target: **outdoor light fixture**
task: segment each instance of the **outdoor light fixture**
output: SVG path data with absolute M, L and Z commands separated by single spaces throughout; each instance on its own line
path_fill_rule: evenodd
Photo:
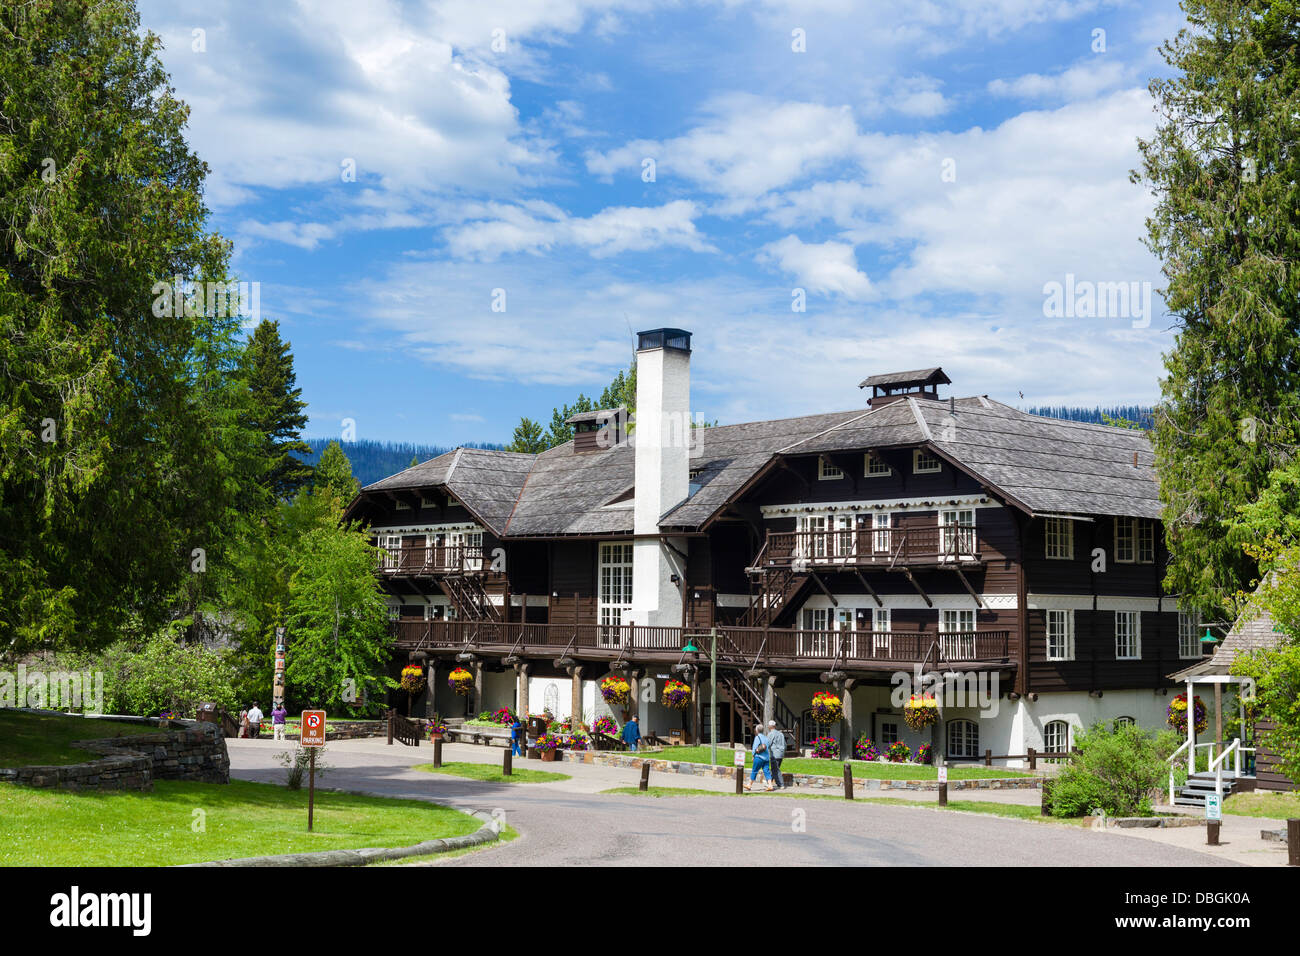
M 688 638 L 687 642 L 683 648 L 683 652 L 688 653 L 700 653 L 699 649 L 694 645 L 692 640 Z
M 1209 647 L 1218 643 L 1218 639 L 1212 635 L 1211 630 L 1207 627 L 1206 631 L 1204 636 L 1200 638 L 1200 643 L 1205 647 Z

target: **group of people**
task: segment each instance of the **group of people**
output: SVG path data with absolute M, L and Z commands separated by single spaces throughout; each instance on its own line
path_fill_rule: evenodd
M 249 738 L 256 739 L 260 737 L 261 725 L 266 716 L 260 709 L 257 701 L 253 701 L 252 707 L 241 712 L 239 722 L 240 729 L 239 736 L 243 738 Z M 285 740 L 285 731 L 287 710 L 282 702 L 274 705 L 271 714 L 274 741 L 281 741 Z
M 745 785 L 745 791 L 751 791 L 759 773 L 762 772 L 766 781 L 766 790 L 771 791 L 784 788 L 781 765 L 786 749 L 786 741 L 784 733 L 777 728 L 775 720 L 769 720 L 766 730 L 759 726 L 751 744 L 752 760 L 750 780 Z

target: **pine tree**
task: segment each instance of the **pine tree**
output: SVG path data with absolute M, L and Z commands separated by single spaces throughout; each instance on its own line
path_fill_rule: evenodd
M 334 505 L 340 513 L 359 491 L 359 482 L 352 476 L 351 464 L 338 442 L 332 440 L 322 453 L 320 461 L 316 467 L 313 483 L 313 490 L 315 494 L 331 499 Z
M 311 450 L 299 437 L 307 422 L 306 405 L 301 399 L 301 389 L 296 387 L 296 376 L 290 345 L 280 338 L 278 321 L 262 320 L 249 338 L 241 360 L 241 369 L 253 399 L 253 415 L 249 426 L 265 435 L 264 453 L 267 467 L 260 481 L 278 500 L 287 499 L 311 477 L 311 468 L 294 455 L 309 455 Z
M 1300 25 L 1295 1 L 1183 0 L 1189 25 L 1161 48 L 1165 60 L 1181 74 L 1149 85 L 1162 120 L 1153 140 L 1140 142 L 1144 167 L 1133 178 L 1149 185 L 1158 199 L 1155 214 L 1148 222 L 1147 246 L 1162 259 L 1168 286 L 1164 296 L 1180 327 L 1175 346 L 1168 356 L 1153 436 L 1170 553 L 1165 585 L 1187 606 L 1216 617 L 1227 613 L 1236 594 L 1251 585 L 1257 567 L 1224 532 L 1239 507 L 1255 500 L 1269 473 L 1293 451 L 1300 400 L 1300 167 Z
M 512 441 L 505 450 L 514 452 L 535 454 L 545 450 L 549 447 L 545 439 L 540 424 L 524 416 L 514 431 Z

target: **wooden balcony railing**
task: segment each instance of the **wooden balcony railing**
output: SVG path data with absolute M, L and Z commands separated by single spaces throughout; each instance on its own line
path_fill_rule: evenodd
M 981 561 L 981 545 L 974 525 L 950 525 L 914 528 L 850 529 L 821 531 L 769 532 L 760 555 L 764 567 L 814 568 L 839 566 L 852 567 L 907 567 L 975 564 Z
M 383 575 L 425 575 L 455 573 L 474 573 L 483 571 L 487 566 L 484 561 L 484 548 L 480 545 L 458 545 L 436 546 L 415 545 L 381 549 L 379 567 Z
M 720 661 L 733 664 L 800 662 L 824 664 L 841 661 L 847 664 L 873 662 L 990 663 L 1009 662 L 1013 653 L 1010 630 L 937 633 L 933 632 L 806 631 L 777 628 L 719 627 Z M 686 632 L 698 636 L 698 630 L 685 631 L 675 627 L 533 624 L 480 621 L 396 621 L 393 626 L 396 643 L 403 650 L 469 647 L 520 654 L 569 651 L 627 656 L 639 659 L 678 660 Z

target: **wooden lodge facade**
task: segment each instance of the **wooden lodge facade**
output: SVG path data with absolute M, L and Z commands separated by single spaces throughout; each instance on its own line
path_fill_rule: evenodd
M 462 448 L 364 487 L 347 514 L 370 525 L 383 552 L 379 570 L 390 598 L 398 658 L 425 661 L 432 677 L 419 712 L 459 713 L 444 676 L 459 663 L 477 674 L 473 710 L 507 706 L 588 719 L 608 711 L 595 686 L 611 671 L 638 679 L 642 732 L 677 728 L 707 739 L 710 635 L 717 633 L 719 737 L 732 740 L 759 719 L 776 719 L 808 742 L 818 734 L 920 744 L 901 719 L 902 676 L 956 673 L 981 695 L 945 707 L 944 747 L 949 760 L 1067 749 L 1077 728 L 1101 719 L 1163 725 L 1172 672 L 1200 657 L 1199 631 L 1161 587 L 1165 555 L 1150 445 L 1143 432 L 1034 417 L 986 397 L 944 398 L 938 390 L 950 380 L 937 368 L 871 377 L 867 408 L 764 422 L 695 429 L 689 413 L 690 334 L 668 328 L 639 335 L 637 410 L 631 434 L 623 409 L 575 418 L 576 439 L 537 456 Z M 827 731 L 807 718 L 811 696 L 831 685 L 845 701 L 845 722 Z M 694 707 L 682 716 L 659 707 L 656 689 L 669 674 L 694 684 Z

